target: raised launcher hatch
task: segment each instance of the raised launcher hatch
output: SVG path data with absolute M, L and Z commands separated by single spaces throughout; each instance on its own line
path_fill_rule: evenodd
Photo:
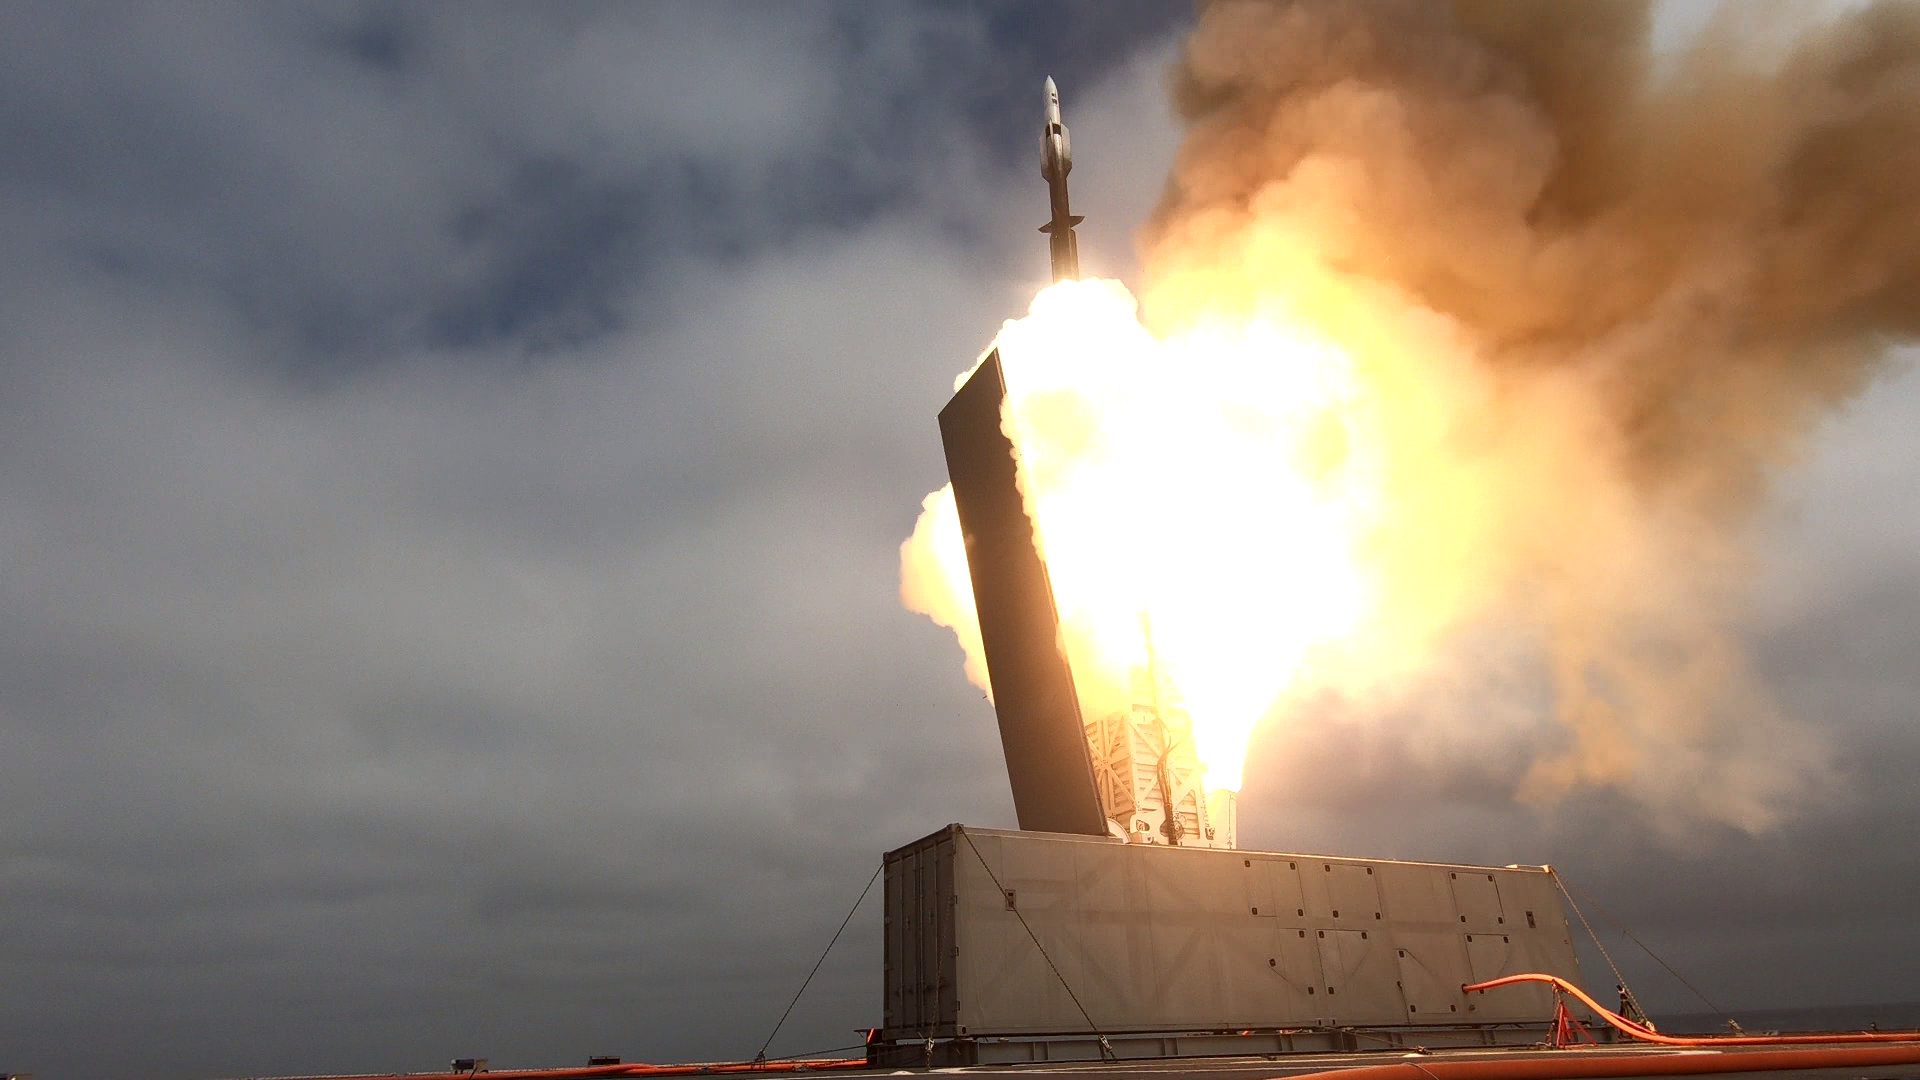
M 1230 791 L 1206 791 L 1183 708 L 1155 670 L 1138 671 L 1135 706 L 1118 714 L 1083 716 L 1068 659 L 1060 644 L 1058 618 L 1047 567 L 1038 550 L 1019 488 L 1013 447 L 1003 428 L 1005 376 L 997 351 L 986 356 L 940 414 L 940 427 L 973 587 L 976 609 L 1017 819 L 1024 830 L 1121 837 L 1135 843 L 1228 848 L 1235 847 L 1235 794 Z M 1142 635 L 1151 656 L 1151 631 L 1143 616 Z
M 1551 972 L 1577 982 L 1577 962 L 1556 885 L 1544 867 L 1496 868 L 1125 843 L 1103 838 L 952 826 L 885 856 L 885 1014 L 874 1052 L 876 1065 L 964 1064 L 1100 1058 L 1103 1040 L 1121 1058 L 1379 1048 L 1386 1045 L 1467 1046 L 1535 1043 L 1543 1039 L 1554 1004 L 1543 987 L 1513 987 L 1467 998 L 1461 985 L 1519 972 Z

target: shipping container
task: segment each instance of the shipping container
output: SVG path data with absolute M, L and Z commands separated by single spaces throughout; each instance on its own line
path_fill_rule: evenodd
M 1518 1025 L 1533 1039 L 1553 1015 L 1551 992 L 1535 985 L 1464 996 L 1461 984 L 1532 970 L 1579 981 L 1576 958 L 1556 882 L 1544 867 L 1486 867 L 1140 844 L 1099 837 L 980 829 L 954 825 L 885 856 L 885 1016 L 880 1042 L 932 1046 L 927 1040 L 1088 1039 L 1140 1034 L 1437 1029 L 1422 1042 L 1469 1044 L 1515 1041 L 1488 1035 L 1495 1027 Z

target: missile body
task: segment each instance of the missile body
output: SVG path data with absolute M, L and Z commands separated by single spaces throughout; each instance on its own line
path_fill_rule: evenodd
M 1078 278 L 1079 268 L 1075 227 L 1085 219 L 1070 212 L 1067 178 L 1072 166 L 1070 136 L 1062 117 L 1059 95 L 1054 82 L 1050 76 L 1045 83 L 1045 122 L 1043 130 L 1042 177 L 1048 181 L 1052 218 L 1038 230 L 1048 235 L 1053 278 L 1057 281 Z

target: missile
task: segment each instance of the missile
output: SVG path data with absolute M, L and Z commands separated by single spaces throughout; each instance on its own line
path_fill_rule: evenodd
M 1070 213 L 1067 177 L 1072 167 L 1070 136 L 1063 119 L 1058 91 L 1053 79 L 1049 76 L 1045 82 L 1045 118 L 1042 147 L 1042 177 L 1048 181 L 1052 218 L 1038 230 L 1048 235 L 1053 278 L 1057 281 L 1079 278 L 1076 226 L 1085 219 Z

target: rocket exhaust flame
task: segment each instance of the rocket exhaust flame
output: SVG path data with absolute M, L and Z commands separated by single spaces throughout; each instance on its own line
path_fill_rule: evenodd
M 1354 505 L 1340 501 L 1311 466 L 1326 436 L 1317 418 L 1351 400 L 1351 373 L 1340 351 L 1274 323 L 1221 327 L 1161 342 L 1140 326 L 1132 297 L 1115 281 L 1057 283 L 1037 297 L 1029 318 L 1006 324 L 997 341 L 1009 391 L 1005 422 L 1020 457 L 1022 491 L 1049 572 L 1082 707 L 1087 715 L 1126 712 L 1138 697 L 1136 673 L 1152 669 L 1192 720 L 1192 735 L 1211 788 L 1238 789 L 1251 727 L 1312 661 L 1315 647 L 1348 634 L 1370 606 L 1369 585 L 1344 541 L 1358 525 Z M 932 495 L 905 552 L 907 604 L 954 628 L 969 651 L 969 669 L 985 687 L 958 523 L 949 493 Z
M 1141 615 L 1151 618 L 1154 662 L 1190 716 L 1210 787 L 1238 788 L 1249 734 L 1258 723 L 1305 724 L 1329 701 L 1350 717 L 1399 717 L 1440 768 L 1500 713 L 1556 719 L 1565 735 L 1513 739 L 1512 794 L 1536 800 L 1599 787 L 1627 794 L 1673 835 L 1703 821 L 1764 830 L 1830 769 L 1821 740 L 1777 711 L 1740 649 L 1750 515 L 1815 423 L 1873 379 L 1891 347 L 1920 334 L 1920 4 L 1872 3 L 1786 38 L 1761 34 L 1799 16 L 1783 5 L 1771 22 L 1727 15 L 1681 55 L 1653 55 L 1645 3 L 1542 5 L 1520 0 L 1207 3 L 1172 81 L 1189 134 L 1145 238 L 1141 305 L 1112 281 L 1061 281 L 997 337 L 1009 389 L 1006 419 L 1085 710 L 1129 708 L 1146 655 Z M 903 600 L 957 632 L 975 680 L 985 684 L 952 499 L 935 492 L 903 553 Z

